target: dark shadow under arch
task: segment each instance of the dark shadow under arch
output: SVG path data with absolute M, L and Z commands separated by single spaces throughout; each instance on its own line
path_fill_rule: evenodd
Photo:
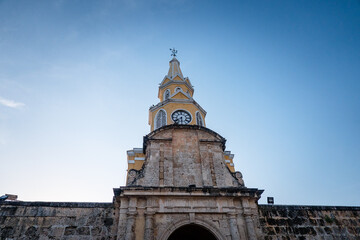
M 189 224 L 181 227 L 177 229 L 172 233 L 168 239 L 169 240 L 217 240 L 217 239 L 210 231 L 203 227 L 199 225 L 195 224 Z

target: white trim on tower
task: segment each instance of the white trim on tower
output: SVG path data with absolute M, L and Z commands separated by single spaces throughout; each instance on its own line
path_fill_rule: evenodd
M 170 89 L 167 89 L 164 91 L 163 100 L 164 101 L 170 98 L 171 97 L 171 93 Z M 166 97 L 167 91 L 169 94 L 167 99 Z
M 197 125 L 202 126 L 204 127 L 205 125 L 204 120 L 201 113 L 198 111 L 195 112 L 196 123 Z M 200 116 L 201 124 L 199 124 L 198 119 L 198 114 Z

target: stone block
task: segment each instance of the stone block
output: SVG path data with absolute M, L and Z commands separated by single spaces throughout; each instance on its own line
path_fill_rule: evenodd
M 67 226 L 65 229 L 64 236 L 75 235 L 77 227 L 75 226 Z
M 62 237 L 64 233 L 65 229 L 65 227 L 63 226 L 52 226 L 50 229 L 50 234 L 48 235 L 54 238 L 58 238 L 58 239 Z
M 82 227 L 78 227 L 76 230 L 76 234 L 79 235 L 90 235 L 90 228 L 87 226 L 80 226 Z

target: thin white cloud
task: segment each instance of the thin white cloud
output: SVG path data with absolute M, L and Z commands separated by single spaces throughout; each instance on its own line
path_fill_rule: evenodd
M 20 108 L 24 106 L 25 106 L 25 104 L 20 102 L 16 102 L 12 100 L 10 100 L 0 97 L 0 104 L 1 104 L 7 107 L 14 108 Z

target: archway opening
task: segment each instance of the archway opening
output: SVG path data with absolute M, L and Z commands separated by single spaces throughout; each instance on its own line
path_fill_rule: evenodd
M 183 239 L 190 240 L 198 240 L 202 239 L 207 240 L 217 240 L 217 238 L 208 230 L 201 226 L 194 224 L 188 224 L 177 229 L 172 233 L 168 239 L 169 240 L 185 240 Z

